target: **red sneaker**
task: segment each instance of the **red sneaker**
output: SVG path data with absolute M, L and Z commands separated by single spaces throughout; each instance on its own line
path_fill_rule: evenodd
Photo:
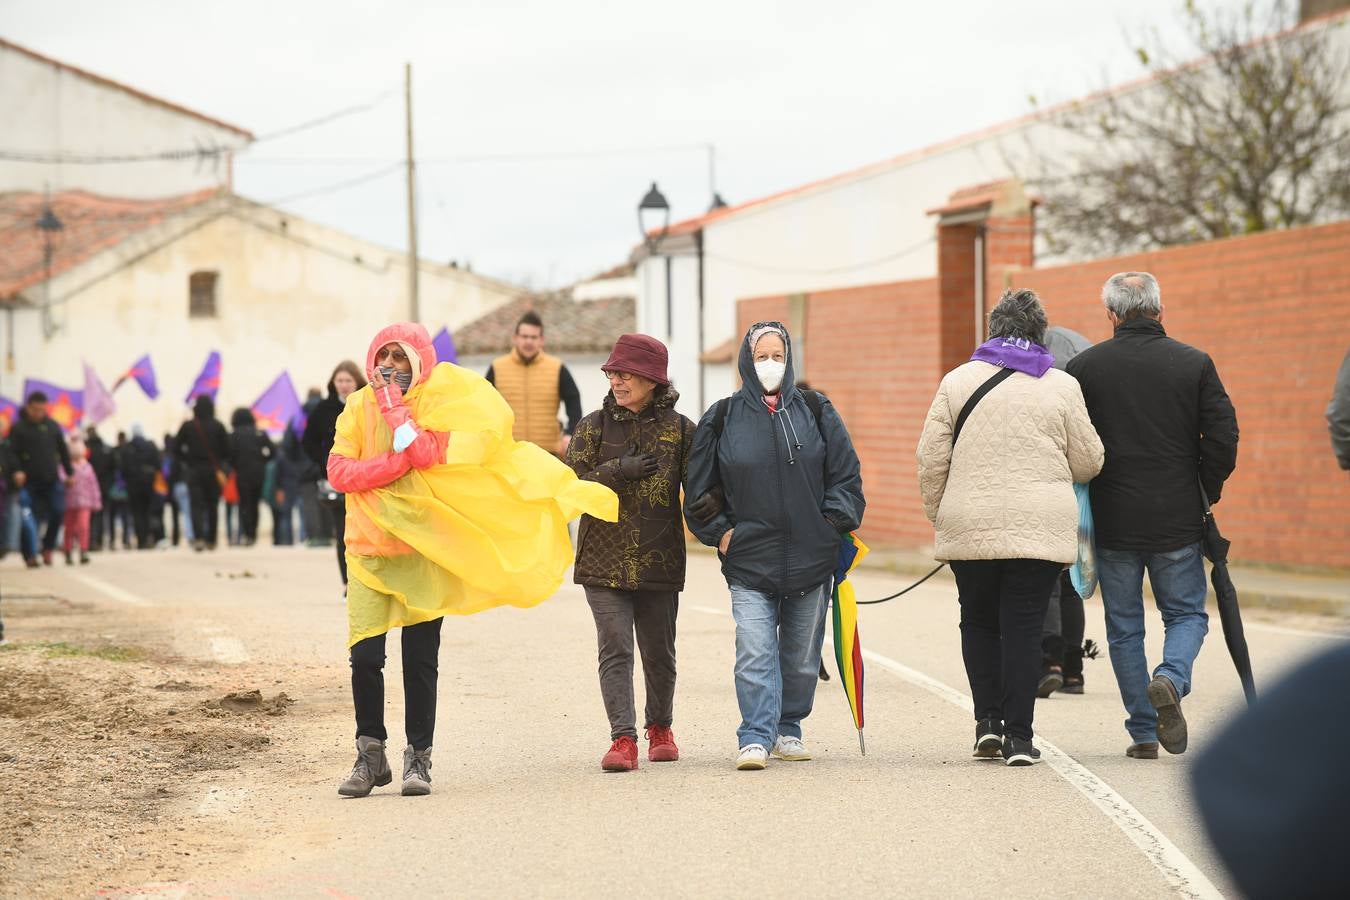
M 602 759 L 602 769 L 606 771 L 630 771 L 638 768 L 638 753 L 635 738 L 624 735 L 615 740 L 609 750 Z
M 650 762 L 672 762 L 679 760 L 679 751 L 674 739 L 672 730 L 668 727 L 654 725 L 647 728 L 646 736 L 649 743 L 648 758 Z

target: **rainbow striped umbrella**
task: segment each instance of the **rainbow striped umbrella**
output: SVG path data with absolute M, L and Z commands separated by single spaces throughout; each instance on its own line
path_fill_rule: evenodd
M 835 652 L 841 683 L 845 691 L 859 737 L 860 750 L 865 756 L 864 727 L 864 669 L 861 644 L 857 626 L 857 602 L 852 583 L 847 580 L 849 574 L 868 553 L 868 549 L 855 534 L 841 536 L 840 546 L 832 596 L 833 619 L 832 624 Z

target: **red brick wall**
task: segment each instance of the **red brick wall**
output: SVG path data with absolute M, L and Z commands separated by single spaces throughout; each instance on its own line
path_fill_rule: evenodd
M 1344 321 L 1350 306 L 1350 222 L 1240 238 L 1062 267 L 998 271 L 998 283 L 1038 290 L 1053 323 L 1068 326 L 1096 341 L 1111 335 L 1099 295 L 1103 281 L 1118 270 L 1148 270 L 1160 279 L 1168 334 L 1210 352 L 1236 406 L 1241 433 L 1238 466 L 1216 511 L 1226 534 L 1234 540 L 1233 559 L 1299 566 L 1350 568 L 1350 482 L 1332 457 L 1324 415 L 1338 367 L 1350 341 Z M 953 306 L 950 325 L 957 326 L 958 301 L 971 310 L 970 299 L 940 296 L 937 279 L 814 292 L 808 298 L 806 361 L 811 383 L 829 395 L 845 417 L 862 460 L 868 508 L 862 535 L 873 544 L 920 548 L 932 546 L 932 531 L 922 513 L 917 487 L 914 454 L 925 413 L 944 370 L 942 308 Z M 758 319 L 785 317 L 786 297 L 742 299 L 738 315 L 743 329 Z M 963 281 L 973 291 L 972 272 Z
M 932 544 L 932 532 L 919 504 L 915 453 L 920 431 L 938 381 L 940 336 L 936 279 L 931 279 L 810 293 L 807 302 L 806 366 L 811 386 L 824 392 L 841 412 L 859 454 L 868 505 L 862 539 L 880 544 L 919 547 Z M 737 316 L 742 333 L 757 320 L 786 318 L 789 302 L 782 296 L 741 300 Z
M 1304 566 L 1350 568 L 1350 479 L 1338 467 L 1331 451 L 1325 414 L 1340 363 L 1350 344 L 1345 314 L 1350 308 L 1350 221 L 1330 225 L 1236 238 L 1083 264 L 1013 273 L 1014 285 L 1036 289 L 1045 303 L 1051 323 L 1071 327 L 1095 341 L 1109 338 L 1111 329 L 1100 301 L 1101 286 L 1112 273 L 1130 270 L 1150 271 L 1159 279 L 1165 312 L 1163 322 L 1170 336 L 1209 352 L 1234 403 L 1240 427 L 1238 465 L 1215 512 L 1226 534 L 1234 541 L 1234 559 Z

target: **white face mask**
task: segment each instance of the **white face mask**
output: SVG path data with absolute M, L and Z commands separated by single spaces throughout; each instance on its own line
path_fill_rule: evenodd
M 762 386 L 765 391 L 771 393 L 777 390 L 781 386 L 785 373 L 786 367 L 785 363 L 770 359 L 755 362 L 754 367 Z

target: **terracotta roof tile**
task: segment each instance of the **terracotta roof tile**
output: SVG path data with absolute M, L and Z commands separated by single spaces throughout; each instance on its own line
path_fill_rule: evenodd
M 207 189 L 193 194 L 149 200 L 103 197 L 83 191 L 70 191 L 53 195 L 50 200 L 53 211 L 64 227 L 53 234 L 52 276 L 59 275 L 136 234 L 205 203 L 218 195 L 217 189 Z M 44 232 L 37 227 L 45 201 L 43 194 L 27 192 L 0 193 L 0 301 L 11 300 L 21 292 L 44 281 Z
M 557 353 L 608 353 L 618 335 L 636 330 L 635 298 L 624 297 L 578 302 L 566 294 L 525 295 L 492 311 L 457 330 L 453 336 L 459 355 L 501 354 L 509 351 L 511 334 L 521 315 L 532 308 L 544 321 L 547 351 Z

